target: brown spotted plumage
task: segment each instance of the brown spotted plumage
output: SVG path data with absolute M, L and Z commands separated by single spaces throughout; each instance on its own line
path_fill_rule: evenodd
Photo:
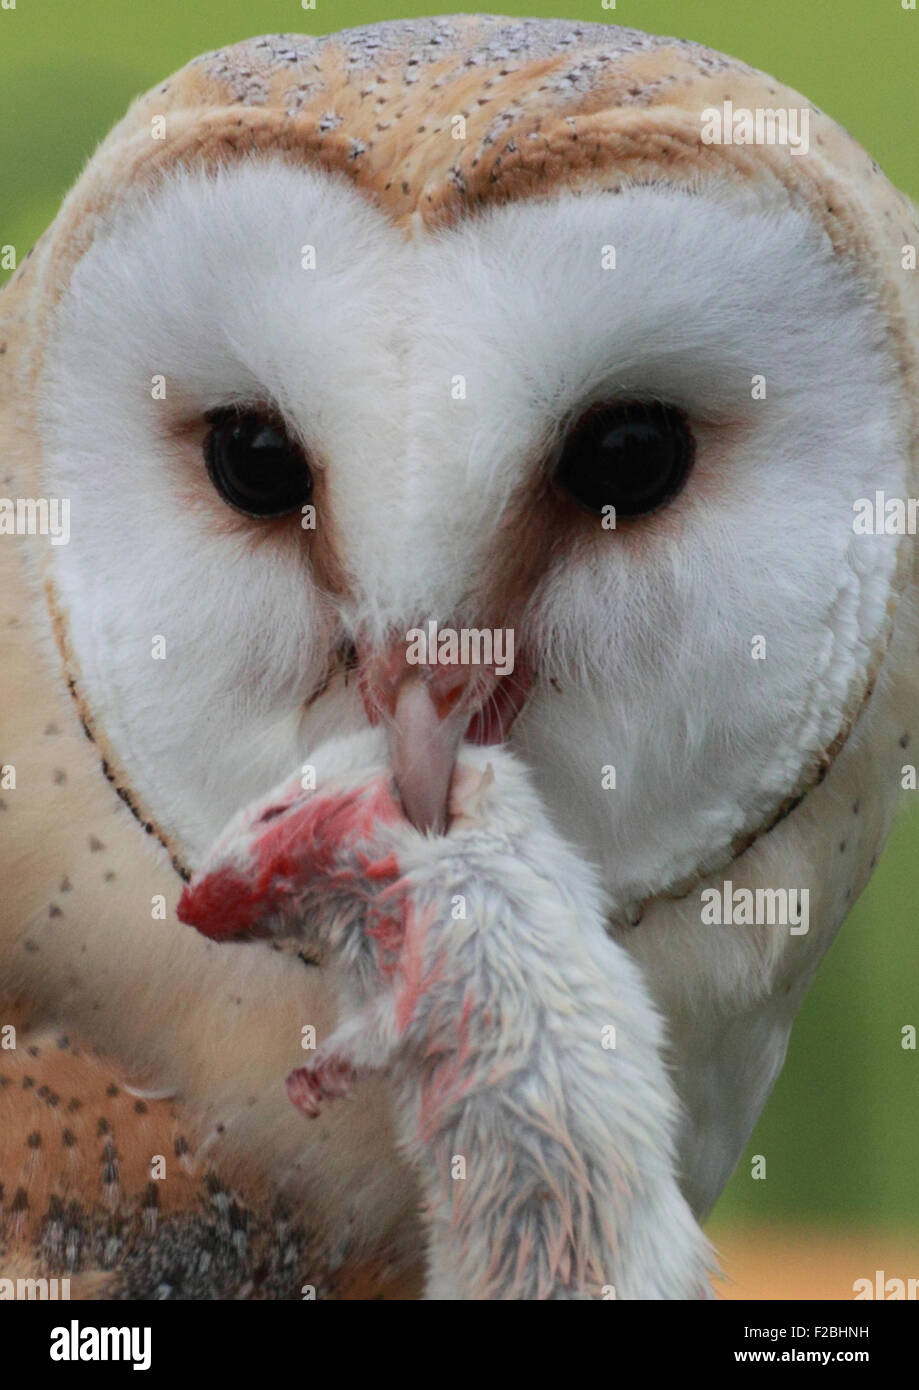
M 50 553 L 3 539 L 0 556 L 0 763 L 16 766 L 17 786 L 0 794 L 0 1027 L 15 1030 L 15 1048 L 0 1048 L 0 1276 L 67 1275 L 75 1297 L 301 1298 L 310 1285 L 318 1297 L 405 1296 L 419 1289 L 416 1196 L 408 1170 L 393 1155 L 386 1092 L 369 1083 L 358 1105 L 332 1108 L 304 1158 L 302 1122 L 287 1101 L 282 1079 L 302 1061 L 302 1025 L 330 1032 L 336 1010 L 312 961 L 244 944 L 225 954 L 177 922 L 174 910 L 187 870 L 181 845 L 137 791 L 85 691 Z M 180 166 L 214 168 L 266 151 L 345 179 L 401 229 L 447 227 L 491 204 L 570 190 L 618 189 L 634 181 L 690 187 L 713 167 L 728 180 L 808 210 L 875 294 L 912 399 L 912 457 L 919 460 L 919 278 L 898 273 L 903 242 L 919 243 L 916 212 L 837 122 L 814 111 L 811 152 L 799 159 L 770 148 L 702 146 L 700 111 L 729 99 L 739 106 L 801 106 L 805 99 L 748 66 L 700 46 L 608 25 L 463 15 L 379 25 L 324 37 L 269 35 L 201 56 L 137 101 L 95 154 L 50 227 L 0 296 L 0 444 L 8 496 L 37 497 L 44 491 L 39 388 L 53 309 L 79 261 L 123 195 Z M 879 632 L 838 732 L 768 843 L 794 857 L 805 821 L 851 805 L 851 827 L 820 850 L 829 916 L 861 890 L 888 828 L 893 803 L 861 797 L 882 764 L 892 779 L 911 736 L 912 710 L 903 690 L 873 685 L 890 633 Z M 893 731 L 882 748 L 848 736 L 868 698 L 884 700 Z M 913 579 L 914 546 L 899 551 L 899 586 Z M 151 122 L 165 117 L 165 139 L 152 139 Z M 157 1154 L 165 1160 L 165 1178 L 151 1175 Z M 643 927 L 661 910 L 652 900 Z

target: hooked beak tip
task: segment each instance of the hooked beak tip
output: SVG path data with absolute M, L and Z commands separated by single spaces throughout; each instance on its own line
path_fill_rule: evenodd
M 468 715 L 455 710 L 443 717 L 439 714 L 427 684 L 420 677 L 403 681 L 396 698 L 392 719 L 388 729 L 392 770 L 407 819 L 419 830 L 442 834 L 447 829 L 449 792 L 455 763 Z

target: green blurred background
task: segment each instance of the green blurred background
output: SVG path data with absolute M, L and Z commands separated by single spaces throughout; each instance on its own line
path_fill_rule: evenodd
M 830 954 L 797 1024 L 786 1067 L 752 1141 L 714 1217 L 716 1236 L 755 1223 L 785 1230 L 805 1226 L 868 1236 L 869 1263 L 883 1247 L 869 1244 L 889 1232 L 914 1266 L 888 1273 L 919 1276 L 919 1054 L 900 1048 L 900 1027 L 919 1023 L 919 935 L 915 927 L 919 872 L 919 823 L 914 814 L 901 819 L 877 873 Z M 52 219 L 63 194 L 96 144 L 132 99 L 201 51 L 256 34 L 276 31 L 319 33 L 386 18 L 455 12 L 458 6 L 422 1 L 317 0 L 313 11 L 294 0 L 17 0 L 15 10 L 0 9 L 0 244 L 14 244 L 20 258 Z M 614 12 L 594 0 L 504 0 L 499 12 L 611 22 L 702 41 L 774 74 L 832 114 L 872 152 L 891 179 L 919 201 L 919 12 L 904 10 L 900 0 L 649 0 L 619 0 Z M 767 1179 L 755 1182 L 749 1175 L 751 1154 L 767 1156 Z

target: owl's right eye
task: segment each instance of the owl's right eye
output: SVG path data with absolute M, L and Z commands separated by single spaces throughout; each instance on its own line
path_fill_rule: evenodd
M 204 441 L 203 450 L 208 473 L 217 492 L 234 509 L 254 518 L 275 518 L 294 513 L 311 500 L 313 487 L 312 473 L 302 449 L 288 434 L 282 422 L 267 412 L 231 410 L 213 411 L 207 418 L 211 428 Z

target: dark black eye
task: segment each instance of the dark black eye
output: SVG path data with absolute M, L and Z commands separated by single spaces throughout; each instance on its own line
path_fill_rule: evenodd
M 282 423 L 263 412 L 228 410 L 214 413 L 207 417 L 212 426 L 204 442 L 204 456 L 210 478 L 217 491 L 230 506 L 252 517 L 263 518 L 277 517 L 298 511 L 312 497 L 312 474 L 301 448 L 289 438 Z
M 591 408 L 580 418 L 563 443 L 554 475 L 558 485 L 582 506 L 598 514 L 607 506 L 614 506 L 616 517 L 633 517 L 653 511 L 668 502 L 682 487 L 693 463 L 694 441 L 685 416 L 675 406 L 641 402 Z

